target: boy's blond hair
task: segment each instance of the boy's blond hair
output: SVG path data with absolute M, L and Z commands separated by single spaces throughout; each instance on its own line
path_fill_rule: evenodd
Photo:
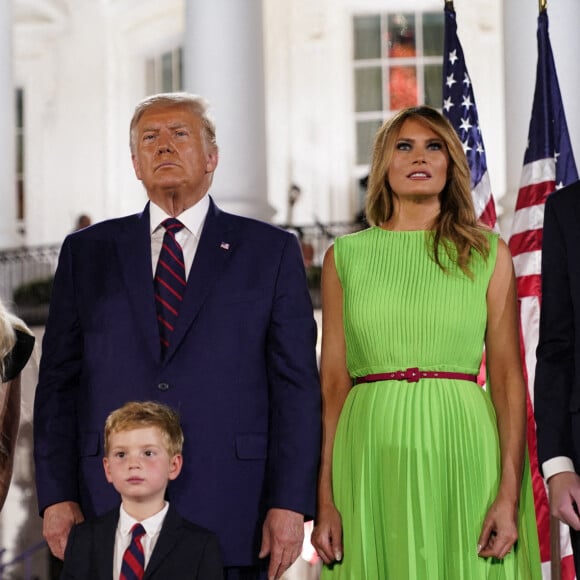
M 159 428 L 168 453 L 170 457 L 181 454 L 184 440 L 183 432 L 180 423 L 179 415 L 171 408 L 163 404 L 153 401 L 135 401 L 127 403 L 120 408 L 110 413 L 106 420 L 104 434 L 104 440 L 105 456 L 110 452 L 110 439 L 112 434 L 152 426 Z

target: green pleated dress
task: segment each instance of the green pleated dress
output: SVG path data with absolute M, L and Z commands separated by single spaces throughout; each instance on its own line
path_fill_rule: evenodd
M 335 502 L 342 516 L 344 552 L 342 563 L 324 569 L 322 578 L 348 580 L 541 580 L 540 562 L 529 467 L 526 463 L 520 506 L 519 539 L 515 549 L 502 561 L 479 558 L 476 546 L 487 509 L 495 498 L 500 476 L 500 456 L 495 414 L 489 393 L 473 382 L 447 379 L 422 379 L 415 383 L 390 380 L 354 386 L 345 403 L 337 428 L 333 456 L 333 485 Z M 467 277 L 442 254 L 441 258 L 450 271 L 445 274 L 431 258 L 424 231 L 391 232 L 376 227 L 335 240 L 335 262 L 343 290 L 347 364 L 352 377 L 413 368 L 479 374 L 486 324 L 486 292 L 496 259 L 498 239 L 493 233 L 489 235 L 491 250 L 487 262 L 476 253 L 470 264 L 474 279 Z

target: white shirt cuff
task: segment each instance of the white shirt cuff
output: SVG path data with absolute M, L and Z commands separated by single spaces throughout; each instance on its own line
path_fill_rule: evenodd
M 542 469 L 545 481 L 548 481 L 550 477 L 562 472 L 575 472 L 574 466 L 572 461 L 570 458 L 563 456 L 558 456 L 550 459 L 546 461 L 542 464 Z

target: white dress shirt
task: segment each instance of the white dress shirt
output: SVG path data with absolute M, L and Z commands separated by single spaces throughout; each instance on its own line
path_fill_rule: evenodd
M 167 511 L 169 507 L 169 503 L 165 501 L 165 507 L 160 511 L 154 515 L 140 522 L 131 517 L 124 509 L 121 504 L 119 519 L 115 539 L 113 579 L 117 580 L 120 576 L 124 553 L 130 544 L 132 539 L 132 535 L 131 530 L 136 523 L 141 523 L 147 533 L 140 539 L 144 550 L 145 566 L 145 570 L 158 539 Z
M 183 250 L 186 278 L 188 278 L 198 245 L 200 237 L 209 207 L 209 194 L 206 193 L 202 199 L 176 217 L 185 227 L 174 235 Z M 154 277 L 163 241 L 165 230 L 161 225 L 164 220 L 170 217 L 164 210 L 152 202 L 150 202 L 150 220 L 151 242 L 152 272 Z
M 550 459 L 542 463 L 542 469 L 545 481 L 548 481 L 550 477 L 559 473 L 566 472 L 575 472 L 574 465 L 571 459 L 567 457 L 563 456 L 558 456 Z

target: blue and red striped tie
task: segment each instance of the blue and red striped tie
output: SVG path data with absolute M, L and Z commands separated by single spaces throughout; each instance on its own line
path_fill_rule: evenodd
M 185 266 L 182 249 L 174 235 L 184 227 L 180 221 L 174 218 L 168 218 L 162 222 L 165 232 L 154 279 L 155 293 L 162 357 L 164 356 L 170 343 L 172 333 L 174 329 L 182 302 L 186 284 Z
M 141 537 L 146 534 L 144 527 L 138 523 L 132 527 L 132 540 L 124 554 L 122 564 L 119 580 L 142 580 L 144 575 L 145 561 L 143 547 L 141 543 Z

